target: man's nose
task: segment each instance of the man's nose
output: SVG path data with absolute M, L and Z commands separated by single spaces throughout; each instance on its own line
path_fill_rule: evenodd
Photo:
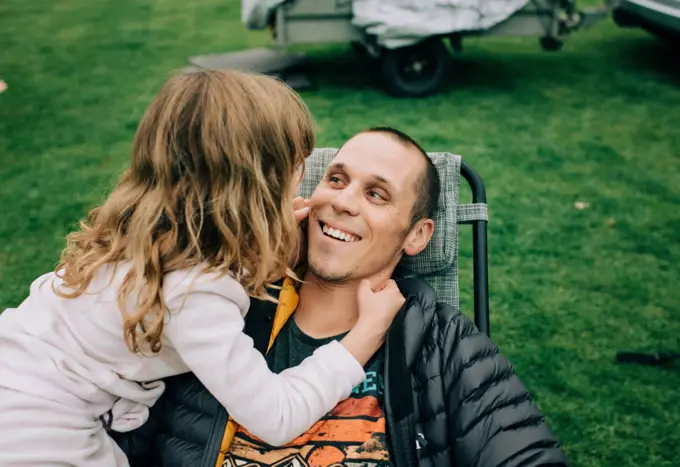
M 341 190 L 338 190 L 332 200 L 331 204 L 336 213 L 340 214 L 342 213 L 354 216 L 358 214 L 361 194 L 358 187 L 350 185 Z

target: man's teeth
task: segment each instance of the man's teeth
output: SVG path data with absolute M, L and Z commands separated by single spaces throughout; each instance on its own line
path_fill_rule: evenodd
M 352 234 L 336 229 L 324 225 L 322 229 L 325 234 L 346 242 L 354 242 L 359 240 L 359 238 Z

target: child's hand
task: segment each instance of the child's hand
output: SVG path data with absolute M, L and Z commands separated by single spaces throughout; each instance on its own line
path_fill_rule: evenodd
M 360 364 L 365 365 L 385 341 L 385 337 L 393 320 L 406 301 L 393 280 L 389 280 L 372 289 L 370 280 L 364 280 L 360 283 L 357 294 L 359 317 L 355 326 L 340 342 L 350 351 Z
M 405 298 L 402 295 L 395 281 L 390 279 L 374 288 L 373 289 L 370 280 L 365 279 L 360 283 L 357 294 L 359 316 L 357 325 L 383 333 L 387 332 L 394 318 L 405 302 Z
M 309 205 L 309 201 L 304 198 L 300 196 L 295 198 L 294 198 L 292 202 L 294 211 L 294 215 L 298 223 L 300 223 L 307 218 L 310 210 Z
M 307 248 L 306 233 L 303 222 L 307 219 L 310 211 L 309 201 L 302 197 L 295 197 L 293 201 L 294 216 L 299 225 L 299 238 L 298 245 L 292 256 L 289 264 L 291 268 L 294 268 L 301 263 L 306 260 L 307 254 Z

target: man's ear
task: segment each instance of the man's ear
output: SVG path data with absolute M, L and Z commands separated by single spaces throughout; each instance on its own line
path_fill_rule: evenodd
M 404 241 L 403 250 L 406 255 L 410 256 L 414 256 L 424 250 L 431 238 L 434 232 L 434 220 L 427 218 L 420 220 L 414 225 Z

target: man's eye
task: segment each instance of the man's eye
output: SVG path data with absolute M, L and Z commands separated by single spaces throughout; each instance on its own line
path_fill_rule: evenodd
M 341 182 L 340 178 L 336 176 L 329 176 L 328 180 L 329 180 L 330 183 L 337 183 Z
M 379 193 L 375 191 L 370 191 L 369 194 L 370 197 L 381 200 L 384 200 L 384 197 Z

